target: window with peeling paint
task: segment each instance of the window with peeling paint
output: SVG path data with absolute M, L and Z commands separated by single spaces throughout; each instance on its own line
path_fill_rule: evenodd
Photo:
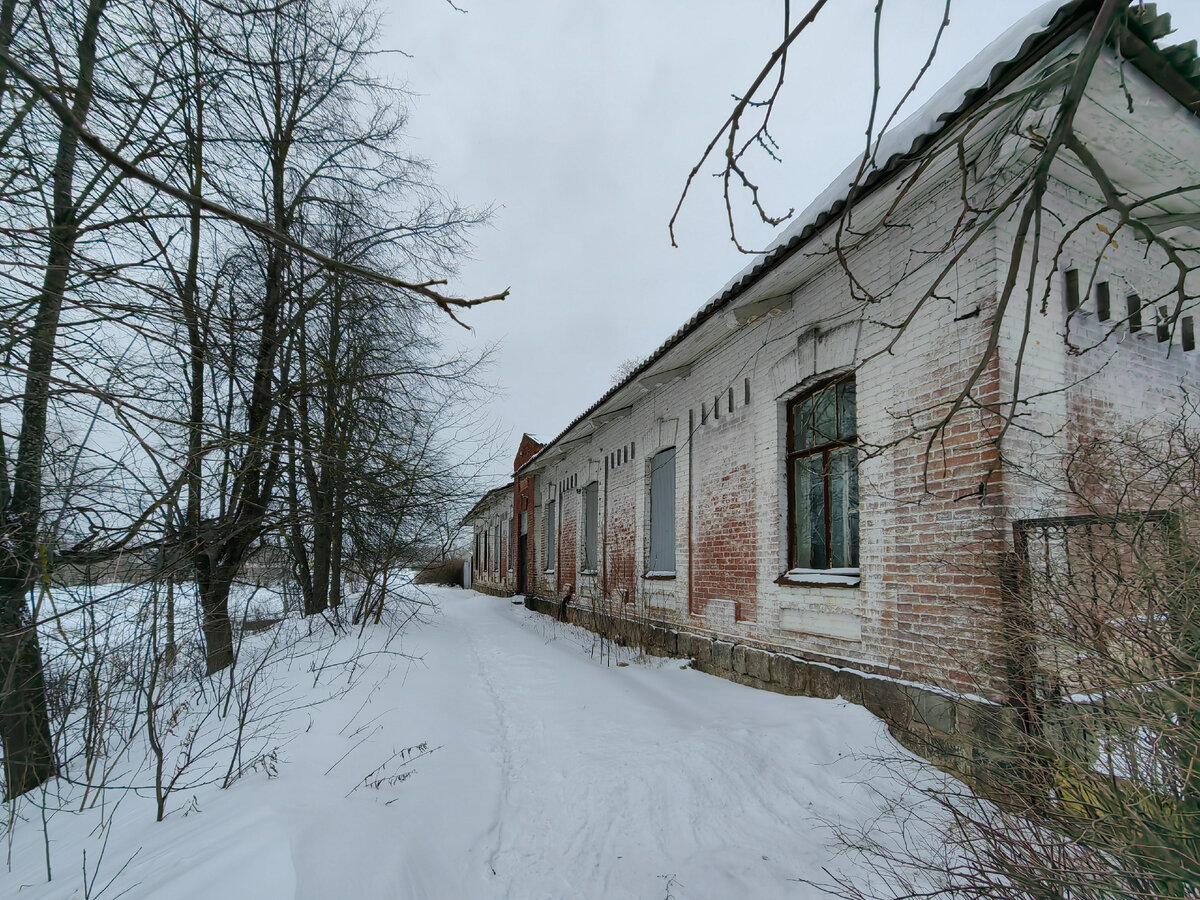
M 858 568 L 859 562 L 859 537 L 856 396 L 855 382 L 852 376 L 819 386 L 796 397 L 788 403 L 787 466 L 789 517 L 789 568 L 815 570 Z

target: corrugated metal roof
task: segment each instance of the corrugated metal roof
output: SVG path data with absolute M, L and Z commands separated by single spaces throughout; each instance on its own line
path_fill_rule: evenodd
M 586 419 L 713 316 L 843 214 L 845 210 L 891 180 L 906 165 L 922 156 L 941 134 L 959 122 L 1083 26 L 1099 10 L 1102 0 L 1072 0 L 1060 5 L 1049 3 L 1025 17 L 990 45 L 919 110 L 895 128 L 885 161 L 856 184 L 845 184 L 845 172 L 804 211 L 774 244 L 733 278 L 641 364 L 568 425 L 517 471 L 529 468 Z M 1170 32 L 1169 14 L 1159 14 L 1155 3 L 1133 3 L 1124 37 L 1132 39 L 1137 51 L 1131 53 L 1123 41 L 1122 49 L 1139 68 L 1159 70 L 1146 73 L 1192 111 L 1200 110 L 1200 62 L 1195 41 L 1159 49 L 1154 41 Z M 946 106 L 955 103 L 930 121 L 929 110 Z M 859 169 L 859 158 L 845 171 L 853 174 Z

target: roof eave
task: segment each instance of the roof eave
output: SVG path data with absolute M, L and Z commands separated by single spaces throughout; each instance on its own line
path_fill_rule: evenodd
M 1097 12 L 1101 0 L 1074 0 L 1061 6 L 1045 29 L 1028 37 L 1019 54 L 1010 60 L 997 62 L 985 84 L 966 91 L 961 105 L 939 116 L 940 126 L 917 137 L 907 151 L 895 154 L 789 240 L 761 256 L 759 263 L 702 308 L 634 370 L 601 397 L 515 471 L 524 472 L 602 406 L 640 378 L 646 371 L 718 313 L 725 309 L 732 300 L 753 288 L 787 259 L 800 250 L 851 207 L 890 183 L 903 169 L 928 152 L 930 147 L 1074 34 Z M 1193 112 L 1200 111 L 1200 91 L 1173 66 L 1153 43 L 1139 34 L 1138 22 L 1126 20 L 1122 27 L 1120 43 L 1121 53 L 1184 107 Z

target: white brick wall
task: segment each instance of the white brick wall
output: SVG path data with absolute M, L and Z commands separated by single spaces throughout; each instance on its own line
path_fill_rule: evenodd
M 985 353 L 1012 247 L 1015 214 L 1002 217 L 948 271 L 932 298 L 921 301 L 933 277 L 962 246 L 952 233 L 962 211 L 959 170 L 952 153 L 928 170 L 891 215 L 894 226 L 871 233 L 848 252 L 856 285 L 831 255 L 834 225 L 744 293 L 738 301 L 791 295 L 790 308 L 738 328 L 728 311 L 707 321 L 654 366 L 657 372 L 693 364 L 687 375 L 646 392 L 632 384 L 607 407 L 634 406 L 628 415 L 605 421 L 558 459 L 552 450 L 535 463 L 540 484 L 535 534 L 540 558 L 545 500 L 558 499 L 559 527 L 582 535 L 582 503 L 559 485 L 601 482 L 600 547 L 607 564 L 597 576 L 580 576 L 578 541 L 552 577 L 538 572 L 536 591 L 549 596 L 571 583 L 582 603 L 809 657 L 829 658 L 963 689 L 981 689 L 979 660 L 988 650 L 971 605 L 993 603 L 998 595 L 995 565 L 1007 545 L 1010 520 L 1054 507 L 1053 479 L 1046 468 L 1078 436 L 1177 409 L 1180 389 L 1197 390 L 1197 357 L 1156 342 L 1150 316 L 1142 337 L 1103 333 L 1123 315 L 1126 292 L 1154 296 L 1166 289 L 1160 259 L 1129 238 L 1105 251 L 1099 276 L 1111 285 L 1114 323 L 1079 314 L 1069 323 L 1072 342 L 1102 346 L 1079 356 L 1067 346 L 1060 276 L 1049 277 L 1049 260 L 1073 223 L 1094 208 L 1094 202 L 1062 184 L 1054 184 L 1043 225 L 1042 265 L 1032 283 L 1051 285 L 1046 311 L 1035 296 L 1018 386 L 1016 363 L 1027 308 L 1020 289 L 1001 322 L 999 351 L 977 382 L 971 398 L 925 454 L 930 428 L 947 410 Z M 780 585 L 786 561 L 785 403 L 808 385 L 838 370 L 856 370 L 860 441 L 861 583 L 855 587 Z M 648 459 L 670 445 L 676 447 L 676 575 L 670 580 L 646 580 Z M 994 167 L 968 186 L 978 208 L 1006 192 L 1029 161 L 1022 138 L 988 145 L 989 130 L 981 127 L 968 144 L 968 153 L 987 151 Z M 1060 264 L 1084 269 L 1103 250 L 1104 233 L 1084 228 L 1066 242 Z M 853 221 L 866 230 L 894 198 L 904 176 L 859 205 Z M 994 443 L 1015 388 L 1019 402 L 1000 454 Z M 864 287 L 874 295 L 870 304 L 854 299 Z M 905 329 L 895 328 L 920 304 Z M 605 462 L 620 452 L 620 466 Z

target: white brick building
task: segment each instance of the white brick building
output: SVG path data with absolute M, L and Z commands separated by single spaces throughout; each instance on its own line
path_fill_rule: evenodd
M 851 671 L 999 698 L 1000 689 L 978 668 L 990 649 L 967 607 L 999 598 L 998 562 L 1011 548 L 1013 520 L 1063 513 L 1054 486 L 1055 456 L 1086 436 L 1128 429 L 1144 418 L 1170 414 L 1200 382 L 1190 299 L 1177 308 L 1168 296 L 1175 276 L 1164 255 L 1126 228 L 1111 242 L 1117 219 L 1077 159 L 1065 151 L 1052 169 L 1035 272 L 1028 245 L 1013 272 L 1018 287 L 1001 310 L 1021 205 L 992 214 L 1032 173 L 1034 145 L 1051 130 L 1074 55 L 1080 52 L 1100 3 L 1080 0 L 1030 16 L 892 135 L 890 156 L 853 191 L 845 175 L 820 197 L 775 245 L 710 300 L 644 363 L 545 446 L 518 456 L 514 483 L 484 499 L 469 518 L 476 530 L 477 584 L 562 604 L 583 622 L 630 622 L 653 631 L 657 645 L 752 684 L 813 691 L 774 660 L 805 660 L 826 671 Z M 1119 30 L 1121 57 L 1104 48 L 1076 118 L 1076 133 L 1126 196 L 1142 199 L 1200 181 L 1200 68 L 1188 48 L 1158 48 L 1165 21 L 1148 5 L 1132 11 Z M 1200 238 L 1200 192 L 1179 194 L 1138 208 L 1154 228 Z M 525 522 L 525 573 L 515 539 Z M 492 554 L 479 566 L 481 535 Z

